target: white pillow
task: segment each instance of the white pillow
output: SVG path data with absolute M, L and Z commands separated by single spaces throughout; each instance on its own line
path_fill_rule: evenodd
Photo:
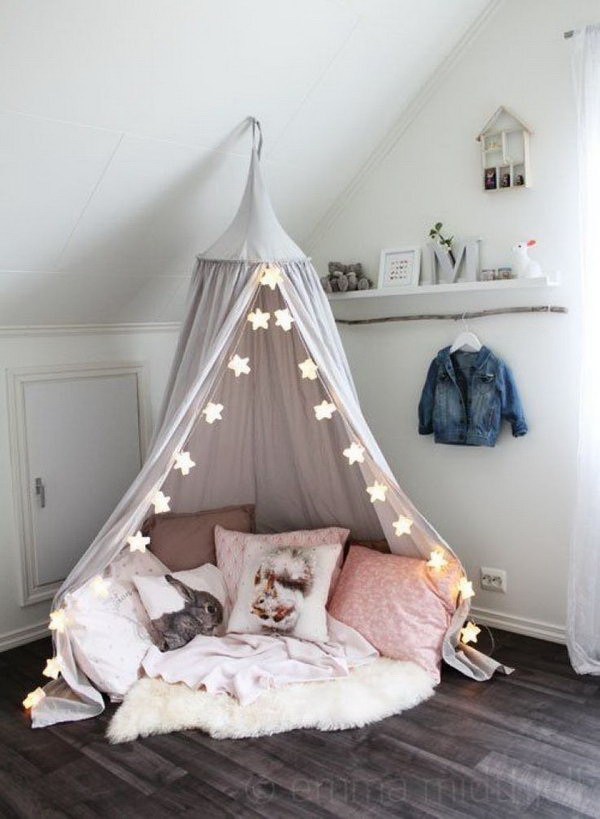
M 330 586 L 331 578 L 342 549 L 341 544 L 328 544 L 311 547 L 274 546 L 257 540 L 246 545 L 236 602 L 229 621 L 228 632 L 247 633 L 271 633 L 276 632 L 315 642 L 326 642 L 328 638 L 326 611 L 325 607 Z
M 133 579 L 150 621 L 149 631 L 152 638 L 161 651 L 165 651 L 181 647 L 199 634 L 208 635 L 224 634 L 229 612 L 227 589 L 221 570 L 211 564 L 206 564 L 195 569 L 169 573 L 161 577 L 151 576 L 139 576 Z
M 152 643 L 147 628 L 149 620 L 132 581 L 136 575 L 163 575 L 169 570 L 151 552 L 131 553 L 128 549 L 121 552 L 103 574 L 108 587 L 108 596 L 99 596 L 92 581 L 68 596 L 66 602 L 68 623 L 67 627 L 72 640 L 74 654 L 79 666 L 98 689 L 119 700 L 138 678 L 143 657 Z

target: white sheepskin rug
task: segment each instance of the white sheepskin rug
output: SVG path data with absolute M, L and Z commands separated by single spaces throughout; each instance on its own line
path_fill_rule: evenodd
M 432 695 L 435 683 L 424 670 L 414 663 L 378 658 L 372 662 L 353 669 L 347 677 L 325 681 L 290 684 L 268 690 L 252 703 L 243 707 L 231 696 L 190 689 L 184 683 L 170 684 L 158 679 L 142 678 L 130 690 L 109 725 L 107 736 L 111 743 L 128 742 L 140 737 L 188 729 L 199 729 L 218 739 L 256 737 L 275 734 L 300 728 L 311 728 L 327 731 L 360 727 L 412 708 Z

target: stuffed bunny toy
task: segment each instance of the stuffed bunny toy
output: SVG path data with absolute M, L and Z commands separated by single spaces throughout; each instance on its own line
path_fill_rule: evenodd
M 528 249 L 536 245 L 536 240 L 530 239 L 519 242 L 511 248 L 515 256 L 515 271 L 518 278 L 534 278 L 542 275 L 542 271 L 539 262 L 530 258 L 528 254 Z
M 150 621 L 150 630 L 153 640 L 161 652 L 169 651 L 184 646 L 198 635 L 213 635 L 216 629 L 223 621 L 223 606 L 217 598 L 208 592 L 193 589 L 171 575 L 166 575 L 165 580 L 173 586 L 185 601 L 183 608 L 177 611 L 167 612 L 160 617 Z

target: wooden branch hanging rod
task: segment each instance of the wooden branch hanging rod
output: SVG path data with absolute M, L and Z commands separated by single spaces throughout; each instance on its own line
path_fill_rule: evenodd
M 528 313 L 568 313 L 568 307 L 547 305 L 539 306 L 511 307 L 476 311 L 469 311 L 458 313 L 421 314 L 361 319 L 336 319 L 336 323 L 348 325 L 359 325 L 405 321 L 432 320 L 452 320 L 457 321 L 505 314 Z

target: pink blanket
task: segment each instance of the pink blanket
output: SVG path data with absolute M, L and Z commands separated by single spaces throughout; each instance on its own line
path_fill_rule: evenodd
M 277 635 L 230 634 L 223 637 L 198 636 L 182 648 L 162 653 L 154 646 L 149 649 L 142 663 L 145 673 L 150 677 L 159 677 L 170 683 L 183 682 L 194 690 L 202 686 L 210 693 L 225 693 L 236 697 L 243 706 L 257 699 L 265 689 L 291 683 L 331 679 L 346 676 L 351 668 L 371 661 L 379 655 L 375 648 L 353 629 L 328 616 L 329 641 L 325 643 L 314 643 L 290 637 Z

